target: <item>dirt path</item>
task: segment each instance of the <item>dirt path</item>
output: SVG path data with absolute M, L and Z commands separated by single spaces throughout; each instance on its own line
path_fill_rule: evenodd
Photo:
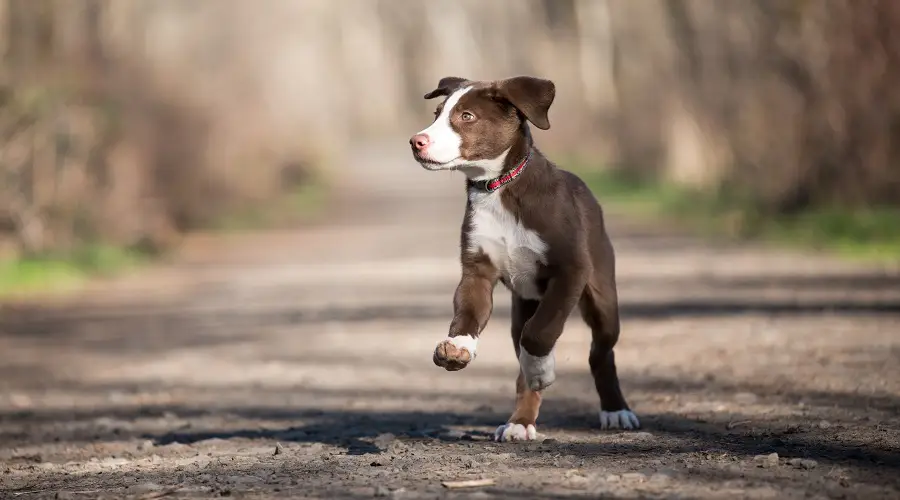
M 704 243 L 631 224 L 614 214 L 610 216 L 619 262 L 624 334 L 616 353 L 625 392 L 645 427 L 639 432 L 600 432 L 596 420 L 597 400 L 587 368 L 588 330 L 573 317 L 558 347 L 558 382 L 548 391 L 538 429 L 544 439 L 530 444 L 494 444 L 487 438 L 512 410 L 516 364 L 509 338 L 508 294 L 498 288 L 495 311 L 473 366 L 451 374 L 431 364 L 432 347 L 446 333 L 458 271 L 456 257 L 462 198 L 459 177 L 423 172 L 398 149 L 368 149 L 350 162 L 345 194 L 330 223 L 298 232 L 229 238 L 195 238 L 177 262 L 141 275 L 104 284 L 73 299 L 3 307 L 0 315 L 0 498 L 184 497 L 459 498 L 900 498 L 900 276 L 889 271 L 868 269 L 812 256 Z M 493 478 L 495 486 L 459 492 L 444 490 L 440 480 Z

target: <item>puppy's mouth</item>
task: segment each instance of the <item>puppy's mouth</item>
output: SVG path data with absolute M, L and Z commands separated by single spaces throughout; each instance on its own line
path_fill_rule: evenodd
M 430 158 L 424 157 L 418 154 L 414 154 L 414 159 L 427 170 L 454 170 L 458 168 L 458 166 L 451 166 L 450 164 L 462 158 L 462 156 L 460 156 L 445 162 L 438 162 Z

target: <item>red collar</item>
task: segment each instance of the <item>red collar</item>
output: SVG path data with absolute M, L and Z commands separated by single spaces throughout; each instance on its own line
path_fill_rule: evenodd
M 495 178 L 476 181 L 469 181 L 470 187 L 486 192 L 490 193 L 511 182 L 519 176 L 524 170 L 531 156 L 531 151 L 529 147 L 529 152 L 520 164 L 508 172 Z

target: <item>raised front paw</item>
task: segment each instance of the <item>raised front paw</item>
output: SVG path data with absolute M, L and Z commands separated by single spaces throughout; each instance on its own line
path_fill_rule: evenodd
M 494 434 L 494 440 L 499 442 L 520 441 L 531 441 L 537 439 L 537 435 L 535 426 L 530 424 L 526 426 L 526 425 L 514 423 L 508 423 L 498 427 Z
M 436 365 L 444 368 L 449 371 L 457 371 L 466 367 L 475 358 L 475 339 L 468 336 L 459 336 L 446 339 L 437 344 L 434 353 L 433 360 Z
M 532 356 L 523 348 L 521 348 L 519 358 L 520 365 L 526 384 L 530 390 L 537 392 L 545 389 L 551 385 L 555 380 L 555 359 L 553 350 L 547 356 Z

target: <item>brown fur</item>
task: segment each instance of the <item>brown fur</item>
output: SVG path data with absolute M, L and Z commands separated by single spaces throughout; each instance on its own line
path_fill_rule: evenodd
M 528 77 L 518 77 L 496 82 L 473 82 L 459 77 L 446 77 L 425 98 L 447 96 L 463 86 L 473 86 L 457 103 L 450 117 L 452 127 L 462 138 L 461 153 L 466 160 L 494 159 L 510 148 L 503 171 L 515 168 L 531 151 L 531 159 L 519 177 L 491 195 L 501 197 L 502 204 L 525 227 L 538 233 L 547 245 L 546 265 L 539 265 L 536 280 L 543 297 L 540 301 L 526 300 L 512 293 L 512 338 L 517 356 L 521 347 L 534 356 L 547 356 L 556 343 L 572 310 L 578 306 L 582 317 L 593 332 L 589 363 L 603 411 L 615 411 L 628 409 L 617 378 L 613 349 L 619 338 L 619 323 L 614 250 L 606 231 L 602 209 L 583 181 L 574 174 L 560 169 L 534 146 L 528 122 L 542 129 L 549 129 L 548 111 L 555 95 L 555 87 L 551 81 Z M 492 310 L 492 291 L 502 275 L 485 254 L 468 252 L 468 235 L 471 229 L 472 204 L 468 201 L 461 229 L 461 252 L 462 276 L 454 296 L 454 313 L 448 336 L 469 335 L 478 336 L 489 320 Z M 541 393 L 528 388 L 520 371 L 517 381 L 517 406 L 510 423 L 535 424 L 541 403 Z M 471 361 L 468 352 L 445 342 L 435 350 L 434 363 L 449 370 L 460 370 Z M 478 169 L 461 167 L 468 177 L 479 175 Z M 475 119 L 464 120 L 464 114 L 474 115 Z M 438 106 L 436 117 L 442 110 L 443 103 Z

